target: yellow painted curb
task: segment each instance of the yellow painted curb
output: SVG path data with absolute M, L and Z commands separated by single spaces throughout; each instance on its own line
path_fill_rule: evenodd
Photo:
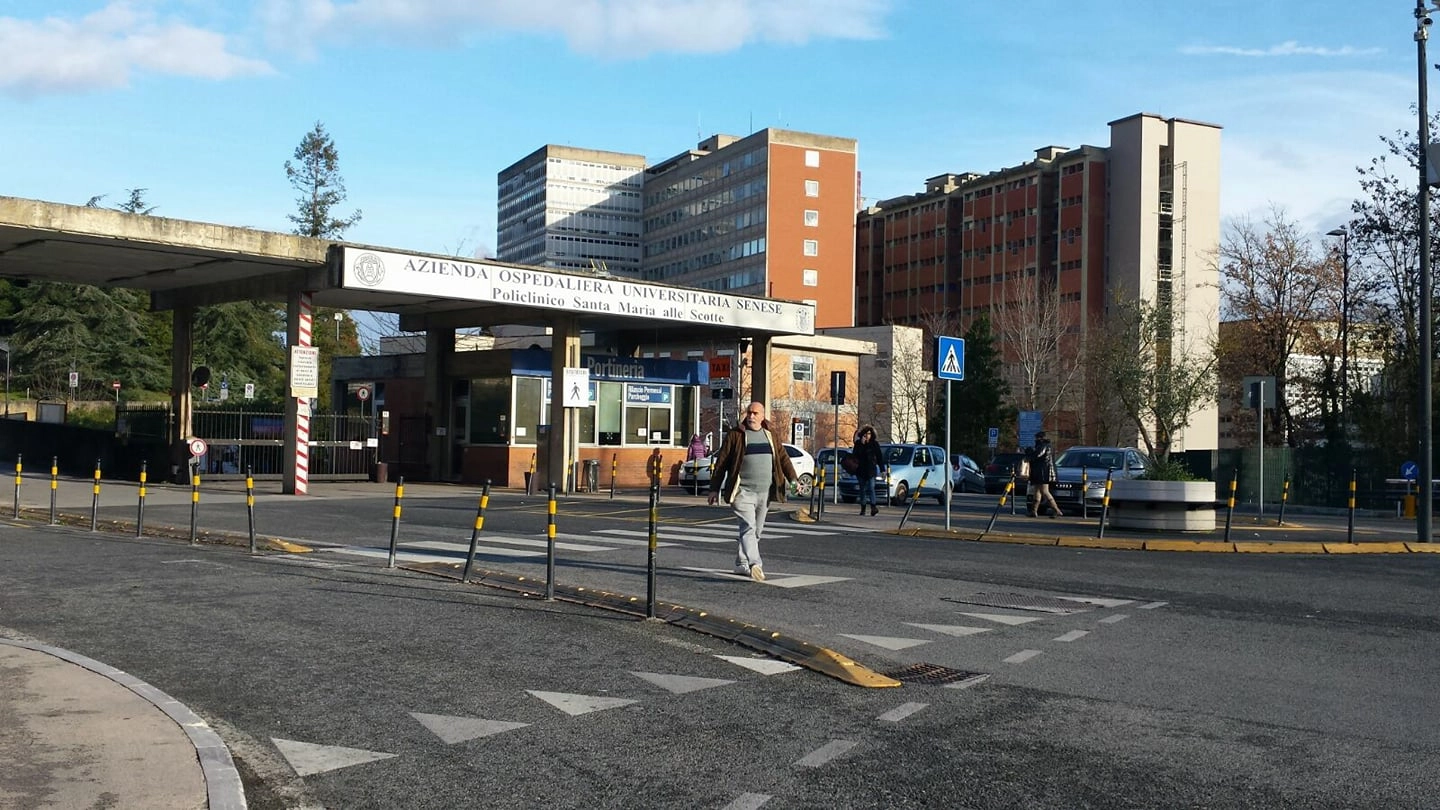
M 818 648 L 812 655 L 808 668 L 821 672 L 844 682 L 868 688 L 889 688 L 902 686 L 901 682 L 863 666 L 842 654 L 827 648 Z
M 1055 537 L 991 535 L 983 535 L 973 539 L 984 542 L 1046 546 L 1054 546 L 1058 544 L 1059 538 Z
M 305 546 L 287 541 L 276 539 L 269 539 L 265 541 L 267 546 L 272 549 L 282 551 L 289 553 L 309 553 L 313 551 L 312 547 Z
M 1144 543 L 1145 550 L 1150 551 L 1216 552 L 1231 552 L 1235 550 L 1233 543 L 1206 541 L 1168 540 L 1149 540 Z
M 1056 544 L 1063 547 L 1091 548 L 1117 550 L 1144 550 L 1146 541 L 1133 539 L 1093 538 L 1071 537 L 1061 537 Z
M 1287 553 L 1320 554 L 1326 553 L 1325 544 L 1316 542 L 1283 542 L 1243 541 L 1234 543 L 1235 552 L 1250 553 Z
M 1404 553 L 1409 551 L 1406 544 L 1402 542 L 1384 542 L 1380 543 L 1324 543 L 1326 553 L 1335 554 L 1376 553 Z
M 1440 553 L 1440 544 L 1434 543 L 1422 543 L 1416 542 L 1405 544 L 1408 550 L 1415 553 Z

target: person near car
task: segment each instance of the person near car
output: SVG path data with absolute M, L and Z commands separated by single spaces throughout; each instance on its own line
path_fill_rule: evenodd
M 872 427 L 867 425 L 860 429 L 852 449 L 852 455 L 857 465 L 854 471 L 859 487 L 860 514 L 865 515 L 868 502 L 870 516 L 878 515 L 878 511 L 876 503 L 875 478 L 884 465 L 883 455 Z
M 771 502 L 785 502 L 788 482 L 797 480 L 796 471 L 779 438 L 768 423 L 765 406 L 760 402 L 751 402 L 747 407 L 738 426 L 726 434 L 716 456 L 710 480 L 709 504 L 714 505 L 722 496 L 738 518 L 737 552 L 734 571 L 759 582 L 765 579 L 759 545 Z
M 1034 494 L 1029 513 L 1031 517 L 1038 517 L 1039 512 L 1047 502 L 1051 510 L 1050 518 L 1059 517 L 1062 513 L 1051 491 L 1051 486 L 1057 479 L 1054 464 L 1054 456 L 1052 447 L 1044 431 L 1036 432 L 1035 444 L 1031 454 L 1029 481 Z
M 687 451 L 686 461 L 693 461 L 704 460 L 708 455 L 708 451 L 704 439 L 697 433 L 692 435 Z

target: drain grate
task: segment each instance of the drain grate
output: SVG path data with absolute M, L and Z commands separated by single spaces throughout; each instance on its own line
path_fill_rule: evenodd
M 942 685 L 956 683 L 979 677 L 984 677 L 982 673 L 954 669 L 927 663 L 918 663 L 882 673 L 887 676 L 905 683 L 931 685 Z
M 1066 615 L 1092 610 L 1095 605 L 1077 601 L 1033 595 L 1013 593 L 978 593 L 963 597 L 941 597 L 942 601 L 971 605 L 1008 608 Z

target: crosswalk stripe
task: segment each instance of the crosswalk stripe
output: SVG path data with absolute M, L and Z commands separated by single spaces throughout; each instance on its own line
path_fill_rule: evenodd
M 491 544 L 502 544 L 502 546 L 518 546 L 530 549 L 546 549 L 548 544 L 546 540 L 502 535 L 487 535 L 485 543 L 477 545 L 477 549 L 495 547 Z M 401 544 L 401 548 L 423 548 L 439 550 L 456 548 L 463 552 L 468 552 L 468 542 L 460 543 L 449 541 L 415 541 Z M 587 544 L 585 545 L 557 541 L 555 545 L 557 550 L 572 551 L 611 551 L 615 548 Z
M 646 539 L 635 539 L 627 537 L 613 536 L 598 538 L 592 535 L 557 532 L 556 537 L 561 540 L 568 540 L 582 542 L 597 542 L 602 541 L 608 544 L 639 547 L 648 546 L 648 532 L 644 533 Z M 657 541 L 657 547 L 676 546 L 674 542 Z
M 736 542 L 734 535 L 727 537 L 719 537 L 684 535 L 678 535 L 667 531 L 659 535 L 671 540 L 683 540 L 701 543 L 723 544 L 727 543 L 732 544 Z M 596 532 L 607 536 L 630 537 L 642 537 L 648 539 L 648 531 L 616 529 L 606 529 Z

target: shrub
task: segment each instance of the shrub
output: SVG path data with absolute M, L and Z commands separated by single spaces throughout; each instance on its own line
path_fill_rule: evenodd
M 1140 477 L 1146 480 L 1167 481 L 1194 481 L 1205 480 L 1193 475 L 1184 464 L 1173 459 L 1163 464 L 1156 464 L 1149 469 L 1145 475 Z

